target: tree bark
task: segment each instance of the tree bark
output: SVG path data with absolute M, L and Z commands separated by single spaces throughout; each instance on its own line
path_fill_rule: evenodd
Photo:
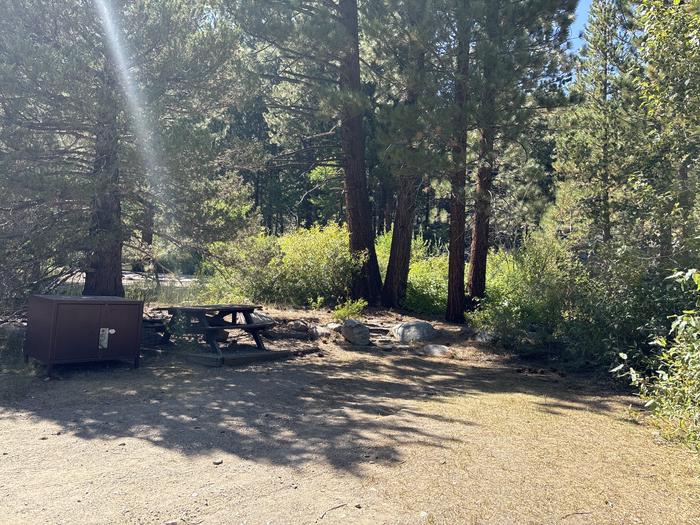
M 391 251 L 382 293 L 382 304 L 387 307 L 399 307 L 406 294 L 410 266 L 411 248 L 416 207 L 418 187 L 420 181 L 416 176 L 415 180 L 403 180 L 398 190 L 396 211 L 392 236 Z
M 89 232 L 89 249 L 83 295 L 90 296 L 124 296 L 124 288 L 122 282 L 122 248 L 123 248 L 118 156 L 118 121 L 117 84 L 111 64 L 106 59 L 102 74 L 101 97 L 96 128 L 95 157 L 93 168 L 94 185 L 95 191 L 92 203 L 91 222 Z
M 493 167 L 490 159 L 493 152 L 493 130 L 488 130 L 483 134 L 480 144 L 480 155 L 482 162 L 478 170 L 476 179 L 475 201 L 468 281 L 468 307 L 473 310 L 478 304 L 478 300 L 484 299 L 486 291 L 486 274 L 489 243 L 489 232 L 491 212 L 491 196 L 494 174 Z
M 458 13 L 459 26 L 458 33 L 457 79 L 455 97 L 456 112 L 452 142 L 452 157 L 456 167 L 450 178 L 451 184 L 448 289 L 446 321 L 464 324 L 466 302 L 465 283 L 466 187 L 466 144 L 468 128 L 467 112 L 468 90 L 470 67 L 471 23 L 467 16 L 468 0 L 461 3 L 464 13 Z
M 489 233 L 491 210 L 491 193 L 495 171 L 495 154 L 494 150 L 497 116 L 496 95 L 494 91 L 496 62 L 499 58 L 499 47 L 497 43 L 499 36 L 500 0 L 492 0 L 487 6 L 485 18 L 486 39 L 483 58 L 483 87 L 480 97 L 480 104 L 477 120 L 481 135 L 479 145 L 479 168 L 476 175 L 475 199 L 468 279 L 468 307 L 471 311 L 478 306 L 479 300 L 484 298 L 486 293 L 486 275 L 489 244 Z
M 421 178 L 410 156 L 416 147 L 412 143 L 413 136 L 420 131 L 417 107 L 420 94 L 423 88 L 425 69 L 425 52 L 416 44 L 417 51 L 412 58 L 414 69 L 408 72 L 406 92 L 404 106 L 412 111 L 413 121 L 406 137 L 407 145 L 406 150 L 409 156 L 406 162 L 406 166 L 398 169 L 397 177 L 398 185 L 395 214 L 390 255 L 385 280 L 382 291 L 382 304 L 386 307 L 399 307 L 405 298 L 410 268 L 411 249 L 416 212 L 418 192 L 421 185 Z
M 350 250 L 355 253 L 361 253 L 364 257 L 363 267 L 353 281 L 351 293 L 354 298 L 364 298 L 371 304 L 378 304 L 381 294 L 381 278 L 375 248 L 365 162 L 365 135 L 363 125 L 363 115 L 364 109 L 357 101 L 361 96 L 361 87 L 357 0 L 339 0 L 338 10 L 341 23 L 349 39 L 349 43 L 342 54 L 340 72 L 340 87 L 346 100 L 341 112 L 341 145 L 345 175 L 345 195 L 348 227 L 350 235 Z

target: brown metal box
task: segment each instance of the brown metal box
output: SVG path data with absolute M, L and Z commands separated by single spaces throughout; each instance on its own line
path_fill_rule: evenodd
M 131 362 L 138 368 L 143 312 L 143 302 L 112 297 L 50 296 L 31 296 L 29 303 L 29 316 L 25 346 L 25 358 L 33 357 L 51 368 L 52 364 L 74 363 L 113 360 L 123 360 Z

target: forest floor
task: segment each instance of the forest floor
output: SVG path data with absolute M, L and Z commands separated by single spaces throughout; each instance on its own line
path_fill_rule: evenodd
M 584 377 L 535 366 L 464 340 L 457 329 L 442 326 L 441 342 L 450 343 L 457 356 L 451 359 L 422 357 L 410 352 L 344 346 L 337 338 L 318 342 L 278 341 L 283 348 L 318 345 L 321 351 L 296 360 L 236 368 L 208 368 L 185 361 L 177 351 L 147 352 L 141 369 L 134 370 L 125 365 L 60 367 L 51 381 L 7 367 L 0 374 L 0 523 L 18 524 L 264 524 L 400 523 L 567 524 L 700 524 L 700 459 L 684 448 L 663 443 L 634 413 L 635 399 Z M 297 317 L 316 317 L 313 312 L 292 312 Z

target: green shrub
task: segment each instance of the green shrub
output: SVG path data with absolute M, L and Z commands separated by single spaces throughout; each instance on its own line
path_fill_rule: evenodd
M 406 297 L 403 303 L 404 308 L 418 313 L 433 314 L 445 313 L 447 301 L 448 254 L 443 254 L 437 255 L 426 255 L 414 258 L 411 264 L 408 279 Z
M 471 322 L 478 328 L 493 332 L 504 346 L 512 348 L 525 345 L 540 346 L 551 344 L 567 332 L 565 325 L 571 323 L 570 329 L 579 322 L 580 313 L 576 307 L 587 300 L 585 296 L 587 286 L 585 275 L 562 245 L 556 241 L 539 237 L 527 240 L 521 248 L 513 253 L 503 252 L 491 253 L 487 270 L 487 297 L 482 303 L 480 309 L 470 315 Z
M 641 395 L 647 402 L 647 406 L 651 408 L 654 420 L 666 438 L 685 441 L 700 450 L 700 312 L 695 309 L 686 311 L 675 318 L 670 331 L 671 340 L 661 337 L 656 339 L 656 344 L 660 351 L 654 358 L 656 365 L 654 373 L 650 374 L 640 373 L 632 367 L 628 372 L 634 384 L 639 387 Z M 696 297 L 700 290 L 700 275 L 694 270 L 682 276 L 684 280 L 693 280 Z M 627 359 L 627 354 L 622 354 L 623 359 Z M 621 369 L 625 365 L 621 365 L 616 369 Z
M 376 237 L 375 248 L 382 277 L 385 277 L 391 251 L 391 247 L 393 235 L 393 230 Z M 436 249 L 431 249 L 430 245 L 421 234 L 413 238 L 411 245 L 411 264 L 424 260 L 439 253 L 444 250 Z
M 367 301 L 361 299 L 357 301 L 349 300 L 339 305 L 334 309 L 333 318 L 337 320 L 343 320 L 360 317 L 368 305 Z
M 318 305 L 322 302 L 335 304 L 346 299 L 353 277 L 362 267 L 362 258 L 350 252 L 347 228 L 329 224 L 326 228 L 314 227 L 307 230 L 301 229 L 278 238 L 264 235 L 250 237 L 234 243 L 221 243 L 212 247 L 213 256 L 207 264 L 214 270 L 205 287 L 209 297 L 239 297 L 254 301 L 299 306 Z
M 406 296 L 401 306 L 416 313 L 433 314 L 443 313 L 446 309 L 447 295 L 448 257 L 444 250 L 432 247 L 421 235 L 414 237 L 411 246 L 411 257 Z M 376 243 L 376 250 L 382 276 L 384 279 L 390 256 L 393 231 L 377 236 Z
M 477 328 L 491 331 L 504 346 L 523 351 L 533 348 L 549 350 L 574 365 L 578 362 L 603 368 L 612 365 L 621 351 L 628 354 L 631 365 L 645 370 L 654 366 L 653 351 L 650 341 L 656 336 L 667 333 L 670 324 L 669 316 L 688 305 L 688 299 L 663 280 L 664 270 L 652 260 L 645 259 L 630 249 L 619 249 L 599 252 L 582 260 L 567 242 L 541 233 L 526 240 L 520 248 L 511 253 L 499 252 L 490 255 L 487 276 L 487 296 L 478 310 L 469 316 Z

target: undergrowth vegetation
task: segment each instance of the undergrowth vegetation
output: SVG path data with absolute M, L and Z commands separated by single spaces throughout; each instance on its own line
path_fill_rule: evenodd
M 633 384 L 639 388 L 641 395 L 647 402 L 647 406 L 652 410 L 653 420 L 667 439 L 685 441 L 700 450 L 700 275 L 695 269 L 685 273 L 674 276 L 684 290 L 688 283 L 692 283 L 691 295 L 696 301 L 695 308 L 686 310 L 675 317 L 668 337 L 657 337 L 655 344 L 660 350 L 655 359 L 656 367 L 651 371 L 639 371 L 631 366 L 626 373 L 630 376 Z M 616 369 L 624 371 L 625 365 L 621 364 Z M 620 356 L 626 361 L 628 356 L 624 353 Z
M 632 363 L 641 369 L 653 368 L 656 352 L 652 344 L 654 337 L 666 333 L 670 325 L 669 316 L 689 306 L 688 297 L 666 280 L 668 271 L 653 264 L 644 264 L 633 252 L 620 250 L 588 257 L 585 264 L 564 241 L 541 234 L 527 239 L 519 249 L 512 252 L 495 252 L 490 259 L 488 273 L 488 294 L 479 309 L 470 315 L 470 321 L 479 329 L 489 331 L 506 347 L 524 352 L 532 349 L 545 350 L 570 364 L 604 368 L 615 364 L 620 352 L 625 352 Z
M 263 235 L 252 236 L 227 243 L 217 243 L 211 247 L 212 255 L 203 267 L 205 285 L 201 299 L 212 302 L 249 300 L 291 306 L 319 306 L 338 303 L 347 299 L 353 276 L 361 269 L 362 258 L 351 253 L 348 246 L 348 233 L 346 228 L 336 225 L 298 230 L 279 237 Z
M 202 288 L 197 300 L 210 302 L 253 301 L 282 305 L 320 308 L 326 306 L 336 307 L 338 318 L 358 316 L 368 303 L 349 301 L 349 293 L 353 276 L 362 268 L 362 258 L 351 253 L 348 247 L 348 231 L 345 226 L 332 225 L 302 229 L 277 237 L 262 234 L 227 243 L 217 243 L 210 248 L 212 254 L 202 266 L 201 274 Z M 439 248 L 433 248 L 421 238 L 416 238 L 413 244 L 407 294 L 403 305 L 406 309 L 419 313 L 439 314 L 444 311 L 447 299 L 447 254 Z M 377 252 L 382 270 L 386 269 L 391 243 L 391 233 L 378 237 Z

